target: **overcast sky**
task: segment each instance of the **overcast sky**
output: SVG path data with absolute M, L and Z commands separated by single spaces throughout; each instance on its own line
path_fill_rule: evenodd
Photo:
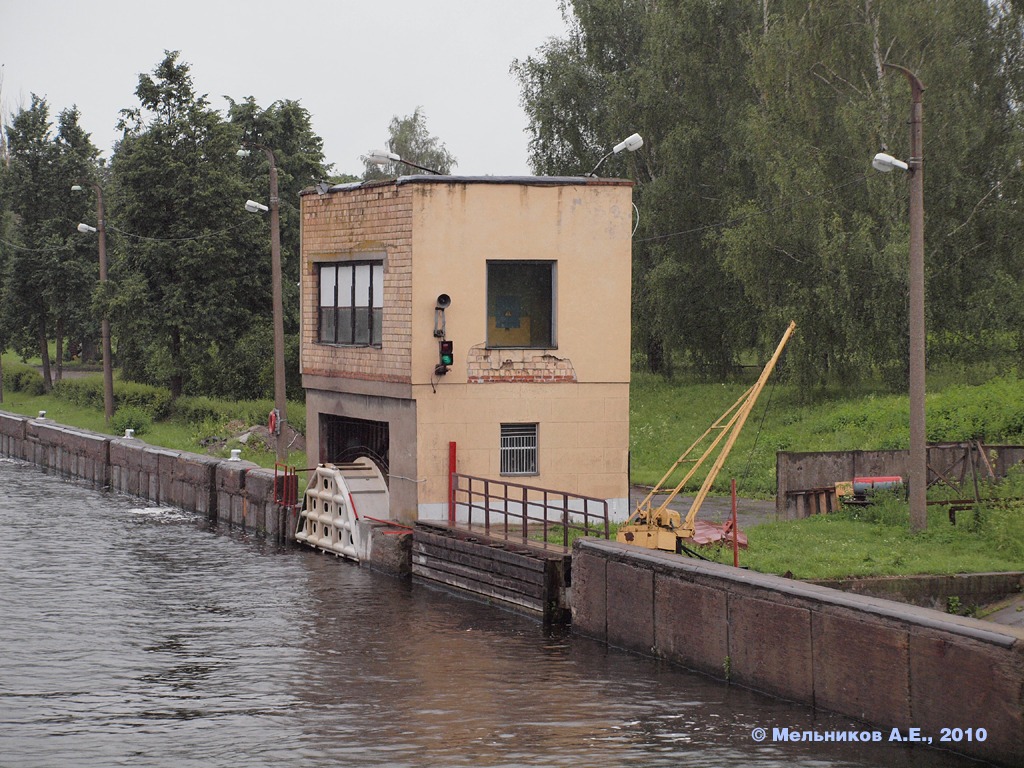
M 326 159 L 338 173 L 362 173 L 361 155 L 385 145 L 389 120 L 423 106 L 429 131 L 441 139 L 458 160 L 455 172 L 462 175 L 515 175 L 528 173 L 526 119 L 519 102 L 519 88 L 508 68 L 514 59 L 530 56 L 550 37 L 563 37 L 566 29 L 557 0 L 331 0 L 296 2 L 193 0 L 146 2 L 142 0 L 0 0 L 0 63 L 3 67 L 2 103 L 4 123 L 35 94 L 47 98 L 53 119 L 63 108 L 78 105 L 81 123 L 105 158 L 110 157 L 119 110 L 139 105 L 134 93 L 140 73 L 152 73 L 168 49 L 181 51 L 180 60 L 190 64 L 195 92 L 208 95 L 212 107 L 226 109 L 225 94 L 239 101 L 251 94 L 262 108 L 280 99 L 298 100 L 311 113 L 314 131 L 323 138 Z

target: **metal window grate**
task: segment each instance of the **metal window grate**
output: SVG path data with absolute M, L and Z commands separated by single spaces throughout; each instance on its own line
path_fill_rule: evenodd
M 500 474 L 505 475 L 538 475 L 537 446 L 537 424 L 501 424 L 501 445 Z

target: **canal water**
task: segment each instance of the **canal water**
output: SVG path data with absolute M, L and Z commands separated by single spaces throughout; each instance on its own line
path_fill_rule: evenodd
M 25 464 L 0 459 L 0 766 L 172 766 L 176 767 L 315 766 L 766 766 L 780 767 L 901 766 L 912 768 L 977 765 L 947 753 L 887 744 L 755 743 L 753 729 L 863 730 L 860 724 L 765 696 L 542 626 L 527 617 L 301 549 L 275 547 L 236 532 L 218 530 L 197 516 L 68 483 Z

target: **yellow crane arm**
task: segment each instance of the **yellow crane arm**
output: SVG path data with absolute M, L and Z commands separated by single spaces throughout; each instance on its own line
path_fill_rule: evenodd
M 767 381 L 796 327 L 795 322 L 791 322 L 771 358 L 755 383 L 682 454 L 621 527 L 617 536 L 618 540 L 654 548 L 675 550 L 679 540 L 691 538 L 694 534 L 695 519 L 715 480 Z M 679 514 L 668 507 L 698 470 L 714 453 L 723 439 L 726 443 L 719 452 L 685 518 L 681 519 Z M 652 509 L 652 501 L 682 464 L 688 462 L 693 464 L 657 509 Z M 718 434 L 698 458 L 688 458 L 717 429 Z

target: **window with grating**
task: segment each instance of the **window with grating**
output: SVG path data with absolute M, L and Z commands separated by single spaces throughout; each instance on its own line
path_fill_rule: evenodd
M 505 475 L 538 475 L 537 446 L 537 424 L 501 424 L 501 443 L 500 474 Z

